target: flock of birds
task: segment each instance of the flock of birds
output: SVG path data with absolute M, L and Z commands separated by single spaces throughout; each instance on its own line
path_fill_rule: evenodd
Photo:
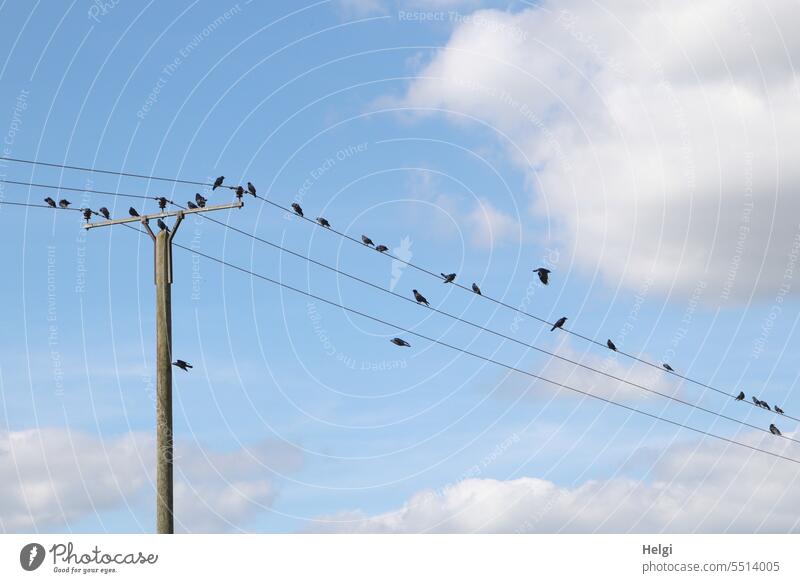
M 218 176 L 213 184 L 212 191 L 221 187 L 233 190 L 240 200 L 245 193 L 245 186 L 223 186 L 225 176 Z M 92 215 L 101 216 L 109 221 L 111 217 L 109 210 L 105 207 L 101 207 L 97 213 L 89 208 L 82 209 L 84 218 L 88 222 Z M 201 193 L 196 193 L 195 200 L 187 202 L 187 207 L 192 210 L 205 207 L 208 201 Z M 372 239 L 366 235 L 362 235 L 361 240 L 364 245 L 372 248 L 381 253 L 387 252 L 389 248 L 385 245 L 381 244 L 376 245 Z M 543 266 L 533 270 L 543 285 L 548 285 L 551 271 Z M 52 208 L 58 207 L 64 209 L 69 208 L 72 203 L 66 199 L 62 199 L 57 202 L 50 196 L 43 200 Z M 752 401 L 757 406 L 784 415 L 784 410 L 777 406 L 772 407 L 764 401 L 752 395 Z M 414 298 L 418 304 L 430 307 L 429 301 L 416 289 L 412 290 Z M 400 337 L 394 337 L 389 341 L 398 347 L 411 347 L 410 343 Z M 193 368 L 191 364 L 183 360 L 178 359 L 173 365 L 185 371 Z M 442 282 L 446 284 L 455 282 L 457 273 L 441 274 Z M 550 331 L 563 328 L 568 318 L 560 317 L 552 326 Z M 300 204 L 294 202 L 290 205 L 297 216 L 304 217 L 304 212 Z M 331 229 L 331 224 L 325 217 L 316 217 L 316 222 L 324 228 Z M 171 201 L 164 197 L 154 197 L 158 202 L 160 209 L 164 210 Z M 255 197 L 257 193 L 256 188 L 251 182 L 247 182 L 246 192 Z M 769 431 L 774 435 L 781 436 L 781 432 L 774 424 L 770 424 Z M 471 288 L 476 295 L 483 295 L 477 283 L 473 282 Z M 617 348 L 612 340 L 608 339 L 606 345 L 611 351 L 618 352 Z M 136 217 L 140 216 L 135 208 L 129 207 L 129 216 Z M 662 367 L 668 372 L 675 373 L 674 369 L 667 363 L 662 363 Z M 744 401 L 747 395 L 741 390 L 735 401 Z M 159 218 L 157 222 L 160 229 L 168 230 L 167 225 Z

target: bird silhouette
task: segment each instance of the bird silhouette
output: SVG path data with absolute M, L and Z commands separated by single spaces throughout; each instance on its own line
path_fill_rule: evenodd
M 83 216 L 86 222 L 88 223 L 92 216 L 93 212 L 89 207 L 82 209 Z
M 375 247 L 376 251 L 383 253 L 387 251 L 388 251 L 388 247 L 386 245 L 380 244 Z
M 560 317 L 554 324 L 551 329 L 551 331 L 553 331 L 557 328 L 562 328 L 568 318 L 566 317 Z
M 482 295 L 480 287 L 475 283 L 473 283 L 472 286 L 472 291 L 477 294 L 480 295 Z
M 44 200 L 47 204 L 48 205 L 53 208 L 56 208 L 56 201 L 50 197 L 45 197 Z
M 164 231 L 169 231 L 168 227 L 165 222 L 161 219 L 158 219 L 157 224 L 160 229 Z
M 770 411 L 772 410 L 770 406 L 767 402 L 763 401 L 760 402 L 760 403 L 763 408 Z
M 182 369 L 183 370 L 188 372 L 188 369 L 190 369 L 194 367 L 189 363 L 185 361 L 179 359 L 172 363 L 172 364 L 177 367 Z
M 187 207 L 192 210 L 200 208 L 195 204 L 195 203 L 191 201 L 187 201 Z
M 662 364 L 662 365 L 664 369 L 670 372 L 674 372 L 674 370 L 669 364 L 665 363 Z
M 303 211 L 301 207 L 298 203 L 295 202 L 290 205 L 298 216 L 302 217 L 304 216 Z
M 130 206 L 129 211 L 130 216 L 134 217 L 138 217 L 140 216 L 138 212 L 132 206 L 131 208 Z
M 110 220 L 110 214 L 109 210 L 105 207 L 100 207 L 99 212 L 105 219 Z
M 413 290 L 412 290 L 416 301 L 420 304 L 425 304 L 423 305 L 429 306 L 429 304 L 426 298 L 415 289 Z
M 774 406 L 775 413 L 776 412 L 780 414 L 783 415 L 785 414 L 783 410 L 778 406 Z
M 215 181 L 213 185 L 212 190 L 215 190 L 222 185 L 225 178 L 224 176 L 219 176 Z
M 770 424 L 769 428 L 770 432 L 774 435 L 781 436 L 782 434 L 778 428 L 773 424 Z
M 159 202 L 158 203 L 159 208 L 163 210 L 166 209 L 167 203 L 168 205 L 168 200 L 164 197 L 159 197 L 155 199 Z
M 741 390 L 739 394 L 736 398 L 737 401 L 741 401 L 744 400 L 745 396 L 744 392 L 742 391 Z
M 256 189 L 254 185 L 250 182 L 248 180 L 247 185 L 247 189 L 250 194 L 254 197 L 256 197 Z
M 59 200 L 58 204 L 60 208 L 64 209 L 68 208 L 71 203 L 71 202 L 66 199 L 62 199 L 60 200 Z
M 198 207 L 202 208 L 206 207 L 207 199 L 198 193 L 196 193 L 195 198 L 196 204 L 197 202 Z
M 368 237 L 366 235 L 362 235 L 361 238 L 362 241 L 365 245 L 374 247 L 375 245 L 373 241 Z
M 328 220 L 323 217 L 317 217 L 316 220 L 320 225 L 326 228 L 331 228 L 331 226 Z
M 405 347 L 410 347 L 410 344 L 406 341 L 400 338 L 396 337 L 390 340 L 392 343 L 398 346 Z
M 611 339 L 608 339 L 607 342 L 607 347 L 613 351 L 617 351 L 617 347 L 616 346 Z
M 760 400 L 758 399 L 754 396 L 752 396 L 752 400 L 753 402 L 756 406 L 760 406 Z
M 549 280 L 549 273 L 551 273 L 550 269 L 542 268 L 541 267 L 534 270 L 533 271 L 538 274 L 538 276 L 543 285 L 547 285 Z
M 245 193 L 244 188 L 240 185 L 236 187 L 235 192 L 237 198 L 241 199 L 243 197 L 244 191 Z
M 440 273 L 443 278 L 443 283 L 452 283 L 455 279 L 456 277 L 456 273 L 452 273 L 448 274 Z

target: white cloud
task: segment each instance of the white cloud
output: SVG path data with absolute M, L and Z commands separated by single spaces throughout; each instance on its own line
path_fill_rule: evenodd
M 744 299 L 752 292 L 774 295 L 784 280 L 786 268 L 794 269 L 800 234 L 800 168 L 793 162 L 800 140 L 800 114 L 795 61 L 800 60 L 800 40 L 789 28 L 797 9 L 793 0 L 778 0 L 766 4 L 752 0 L 679 0 L 667 3 L 645 3 L 615 0 L 599 5 L 578 0 L 550 1 L 514 14 L 493 10 L 478 11 L 454 30 L 446 47 L 434 56 L 404 96 L 404 105 L 447 108 L 485 119 L 511 138 L 508 153 L 527 170 L 536 194 L 530 208 L 539 215 L 547 215 L 580 264 L 591 271 L 597 268 L 612 282 L 623 281 L 634 287 L 652 273 L 654 287 L 690 293 L 700 279 L 710 282 L 708 298 Z
M 447 487 L 440 492 L 425 491 L 415 494 L 398 510 L 370 517 L 357 511 L 319 518 L 315 526 L 317 530 L 332 532 L 379 532 L 405 533 L 428 532 L 519 532 L 542 533 L 565 532 L 585 533 L 670 532 L 681 533 L 764 532 L 779 533 L 800 532 L 800 491 L 797 487 L 800 466 L 735 446 L 727 446 L 711 440 L 698 444 L 685 444 L 670 447 L 664 456 L 656 461 L 647 482 L 623 477 L 588 481 L 575 487 L 561 487 L 547 480 L 529 477 L 505 481 L 490 479 L 468 479 Z M 751 444 L 791 455 L 792 450 L 770 436 L 750 436 L 743 439 Z

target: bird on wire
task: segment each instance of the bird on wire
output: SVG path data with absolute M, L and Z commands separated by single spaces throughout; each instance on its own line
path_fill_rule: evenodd
M 373 241 L 367 236 L 362 234 L 361 238 L 362 242 L 367 246 L 374 247 L 375 245 Z
M 472 290 L 475 294 L 479 295 L 483 295 L 482 294 L 480 287 L 475 283 L 472 283 Z
M 65 209 L 69 207 L 72 203 L 66 199 L 63 199 L 59 200 L 58 204 L 60 208 Z
M 215 181 L 213 185 L 212 190 L 215 190 L 222 185 L 225 178 L 224 176 L 219 176 Z
M 422 304 L 429 306 L 429 304 L 426 298 L 415 289 L 412 291 L 417 302 L 417 303 Z
M 48 205 L 53 208 L 56 208 L 56 201 L 50 197 L 46 197 L 45 199 L 44 197 L 44 202 Z
M 295 202 L 291 204 L 291 206 L 294 211 L 298 216 L 302 217 L 304 216 L 302 207 L 297 203 Z
M 551 329 L 551 333 L 553 331 L 557 328 L 562 328 L 568 318 L 566 317 L 561 317 L 554 323 Z
M 195 198 L 196 204 L 197 202 L 198 207 L 202 208 L 206 207 L 207 199 L 198 193 L 196 193 Z
M 331 227 L 330 222 L 326 219 L 323 217 L 317 217 L 316 219 L 317 223 L 325 228 L 326 228 L 330 229 Z
M 388 247 L 386 245 L 380 244 L 375 247 L 375 250 L 381 253 L 386 253 L 384 252 L 388 251 Z
M 244 193 L 244 188 L 240 185 L 236 187 L 235 192 L 237 198 L 240 199 L 243 197 Z
M 532 270 L 539 275 L 538 276 L 542 284 L 548 285 L 550 270 L 542 267 Z
M 775 406 L 774 408 L 775 412 L 779 413 L 779 414 L 783 415 L 785 414 L 783 410 L 779 406 Z
M 134 217 L 138 217 L 140 216 L 136 209 L 130 206 L 129 211 L 130 216 Z
M 248 180 L 247 185 L 247 189 L 249 193 L 250 194 L 254 197 L 256 197 L 256 189 L 254 185 L 250 182 Z
M 195 203 L 191 201 L 187 201 L 187 206 L 190 210 L 194 210 L 200 208 Z
M 780 430 L 773 424 L 770 424 L 769 429 L 772 434 L 777 436 L 781 436 L 782 434 Z
M 400 338 L 396 337 L 390 340 L 392 343 L 398 346 L 405 347 L 410 347 L 411 345 L 406 341 Z
M 183 360 L 179 359 L 172 363 L 172 365 L 177 367 L 187 372 L 189 368 L 190 369 L 194 367 L 189 363 Z
M 167 205 L 169 201 L 164 197 L 157 197 L 156 200 L 158 201 L 158 205 L 161 210 L 165 210 Z
M 742 391 L 740 391 L 736 398 L 737 401 L 741 401 L 745 399 L 745 393 Z
M 100 207 L 99 212 L 105 219 L 110 220 L 110 214 L 109 210 L 105 207 Z
M 665 363 L 662 364 L 662 365 L 664 369 L 670 372 L 674 372 L 674 370 L 669 364 Z
M 446 274 L 442 273 L 440 274 L 443 278 L 443 283 L 451 283 L 455 280 L 456 276 L 456 273 L 454 273 Z
M 611 339 L 608 339 L 607 342 L 607 347 L 613 351 L 617 352 L 617 348 L 616 346 Z

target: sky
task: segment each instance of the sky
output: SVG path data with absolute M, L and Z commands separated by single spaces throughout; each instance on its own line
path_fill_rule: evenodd
M 681 374 L 732 395 L 744 391 L 797 416 L 798 268 L 800 241 L 798 74 L 800 43 L 789 28 L 797 7 L 789 0 L 582 1 L 324 0 L 316 2 L 148 2 L 74 0 L 65 4 L 0 2 L 0 130 L 4 157 L 202 182 L 224 175 L 228 184 L 255 183 L 259 195 L 286 207 L 293 202 L 358 240 L 364 233 L 405 261 L 479 285 L 484 294 L 549 322 L 567 315 L 566 328 L 656 364 L 668 362 Z M 241 209 L 215 211 L 212 218 L 406 297 L 418 288 L 436 308 L 518 340 L 512 342 L 349 279 L 196 215 L 184 220 L 175 242 L 245 269 L 246 273 L 181 249 L 174 251 L 173 354 L 195 366 L 189 373 L 174 368 L 176 531 L 184 532 L 800 532 L 799 449 L 794 422 L 649 367 L 432 277 L 252 198 Z M 0 532 L 152 532 L 154 525 L 155 322 L 151 240 L 121 226 L 84 231 L 79 214 L 0 204 L 5 270 L 0 298 Z M 45 195 L 126 216 L 128 206 L 153 213 L 157 195 L 185 204 L 200 186 L 0 160 L 0 201 L 40 204 Z M 652 415 L 633 412 L 412 335 L 416 333 Z M 389 322 L 380 323 L 270 283 L 249 271 Z M 624 383 L 526 347 L 531 345 L 624 379 Z M 648 393 L 631 382 L 738 420 L 734 421 Z M 206 193 L 212 203 L 232 202 L 230 190 Z M 553 271 L 546 287 L 531 270 L 543 266 Z M 133 195 L 117 196 L 60 190 L 67 187 Z M 772 422 L 791 440 L 764 433 Z M 394 335 L 410 341 L 410 349 L 391 345 Z

